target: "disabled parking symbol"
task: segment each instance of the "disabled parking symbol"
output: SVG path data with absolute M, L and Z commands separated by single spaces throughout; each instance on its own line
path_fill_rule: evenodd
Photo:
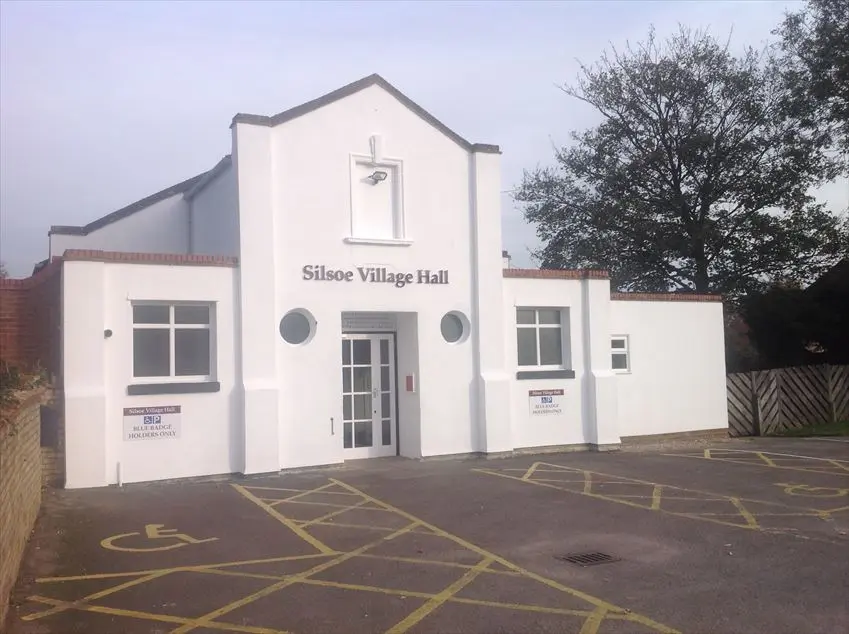
M 203 539 L 198 539 L 184 533 L 180 533 L 177 529 L 166 529 L 164 524 L 146 524 L 144 533 L 138 532 L 125 533 L 111 536 L 103 539 L 100 543 L 103 548 L 124 552 L 151 552 L 172 550 L 186 546 L 214 541 L 219 538 L 214 537 Z M 161 540 L 168 540 L 172 543 L 158 545 L 154 541 L 152 546 L 143 547 L 119 545 L 115 542 L 127 540 L 133 537 L 143 537 L 144 541 Z M 136 543 L 140 540 L 132 540 Z
M 849 495 L 849 488 L 823 487 L 810 486 L 805 484 L 783 483 L 776 483 L 776 486 L 784 487 L 784 491 L 787 495 L 820 498 L 826 498 L 843 497 Z

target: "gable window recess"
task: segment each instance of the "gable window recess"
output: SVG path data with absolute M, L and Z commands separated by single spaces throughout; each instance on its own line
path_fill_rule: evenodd
M 615 335 L 611 337 L 611 362 L 613 372 L 623 374 L 630 373 L 630 352 L 629 337 L 626 335 Z
M 570 369 L 571 361 L 569 351 L 569 308 L 544 308 L 516 307 L 517 361 L 520 370 L 517 374 L 517 379 L 554 378 L 574 378 L 574 372 Z
M 213 304 L 197 303 L 138 302 L 132 304 L 133 330 L 132 374 L 135 384 L 128 387 L 129 394 L 141 394 L 160 393 L 147 389 L 153 385 L 171 386 L 163 393 L 176 393 L 182 391 L 217 391 L 218 384 L 214 382 L 215 375 L 214 342 L 215 337 L 214 308 Z M 188 386 L 186 390 L 175 389 L 175 386 Z
M 371 244 L 393 246 L 408 246 L 413 243 L 406 238 L 406 231 L 403 198 L 403 161 L 396 159 L 391 159 L 376 155 L 371 156 L 350 154 L 350 235 L 343 240 L 352 244 Z

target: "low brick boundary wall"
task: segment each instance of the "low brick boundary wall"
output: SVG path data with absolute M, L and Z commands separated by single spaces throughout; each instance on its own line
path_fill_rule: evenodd
M 50 389 L 42 388 L 22 397 L 22 401 L 6 422 L 0 421 L 0 527 L 0 618 L 0 630 L 2 630 L 7 615 L 9 595 L 16 581 L 22 556 L 40 508 L 42 483 L 42 459 L 40 443 L 41 406 L 49 401 Z

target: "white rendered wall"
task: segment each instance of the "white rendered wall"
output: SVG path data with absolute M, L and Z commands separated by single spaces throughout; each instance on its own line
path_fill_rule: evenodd
M 235 170 L 232 165 L 219 174 L 190 200 L 191 210 L 190 218 L 191 234 L 191 253 L 213 255 L 238 256 L 239 252 L 238 202 Z
M 150 253 L 187 253 L 189 236 L 188 231 L 188 205 L 180 193 L 100 228 L 84 236 L 59 234 L 50 234 L 50 256 L 62 256 L 67 249 L 82 249 Z
M 341 437 L 330 433 L 330 418 L 342 421 L 340 354 L 342 311 L 380 311 L 416 314 L 416 329 L 403 329 L 417 335 L 419 420 L 401 420 L 402 454 L 419 452 L 424 456 L 475 451 L 478 447 L 476 372 L 472 339 L 450 345 L 441 338 L 440 320 L 447 311 L 461 311 L 471 320 L 474 302 L 473 183 L 475 170 L 469 152 L 417 116 L 379 87 L 373 86 L 274 128 L 238 123 L 234 127 L 234 159 L 238 172 L 246 404 L 279 421 L 279 457 L 266 453 L 272 438 L 265 430 L 255 432 L 263 439 L 249 440 L 248 460 L 258 472 L 272 468 L 335 463 L 344 459 Z M 368 155 L 373 135 L 381 136 L 384 157 L 402 161 L 407 246 L 345 243 L 351 232 L 351 154 Z M 400 272 L 447 269 L 450 277 L 447 285 L 414 284 L 403 288 L 378 283 L 304 281 L 301 268 L 309 263 L 356 272 L 355 266 L 377 266 Z M 276 327 L 287 310 L 306 308 L 318 322 L 315 336 L 305 345 L 293 346 L 283 342 Z M 482 200 L 491 228 L 479 237 L 478 249 L 492 250 L 492 264 L 482 275 L 501 278 L 499 209 Z M 479 173 L 492 173 L 482 187 L 496 190 L 485 194 L 498 201 L 498 156 L 479 164 Z M 403 447 L 405 422 L 421 427 L 420 447 Z M 501 284 L 485 284 L 485 289 L 498 288 L 498 292 L 486 299 L 498 310 Z M 411 343 L 399 341 L 399 349 L 414 349 Z M 277 395 L 276 405 L 269 402 L 271 392 Z M 409 361 L 399 356 L 399 369 Z
M 124 482 L 132 482 L 235 472 L 242 470 L 240 382 L 236 373 L 236 269 L 224 267 L 170 266 L 66 261 L 63 265 L 63 344 L 67 488 L 101 486 L 117 483 L 117 463 L 121 462 Z M 132 376 L 132 300 L 213 302 L 215 306 L 214 349 L 215 378 L 222 384 L 219 392 L 212 393 L 127 396 L 127 386 L 136 382 Z M 176 405 L 182 406 L 180 437 L 175 439 L 123 441 L 123 408 Z M 113 334 L 106 339 L 104 329 L 111 329 Z
M 583 309 L 582 280 L 504 278 L 503 322 L 507 369 L 513 378 L 510 385 L 511 399 L 511 425 L 514 448 L 541 447 L 555 445 L 587 444 L 591 436 L 583 410 L 583 386 L 585 381 L 584 346 L 581 328 L 581 313 Z M 575 379 L 549 379 L 515 380 L 517 371 L 534 369 L 518 366 L 518 356 L 516 326 L 516 307 L 539 307 L 569 308 L 570 326 L 568 334 L 564 329 L 564 338 L 568 339 L 571 352 L 571 367 L 575 372 Z M 566 392 L 562 398 L 563 410 L 562 415 L 530 416 L 528 391 L 533 390 L 543 390 L 562 389 Z
M 628 301 L 611 301 L 611 335 L 629 335 L 631 372 L 616 375 L 620 432 L 622 436 L 632 436 L 727 428 L 727 403 L 722 302 L 656 301 Z

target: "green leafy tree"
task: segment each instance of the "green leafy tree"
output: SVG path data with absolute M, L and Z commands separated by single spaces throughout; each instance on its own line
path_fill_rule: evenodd
M 4 263 L 0 261 L 0 279 L 7 278 L 8 276 L 8 272 Z
M 573 144 L 556 152 L 556 166 L 527 171 L 514 196 L 523 206 L 525 218 L 536 225 L 543 247 L 535 254 L 545 268 L 598 267 L 610 270 L 614 285 L 623 290 L 720 292 L 733 297 L 767 286 L 771 280 L 802 281 L 815 277 L 834 263 L 847 248 L 846 233 L 837 217 L 807 194 L 810 188 L 835 177 L 839 167 L 825 150 L 831 140 L 828 132 L 801 128 L 780 114 L 787 93 L 775 59 L 769 53 L 749 49 L 737 57 L 707 33 L 683 29 L 663 43 L 651 31 L 645 43 L 605 54 L 592 66 L 582 65 L 577 84 L 563 87 L 566 94 L 592 106 L 602 118 L 599 126 L 572 135 Z
M 849 152 L 849 2 L 845 0 L 809 0 L 802 11 L 787 14 L 783 22 L 776 32 L 781 37 L 779 47 L 783 54 L 782 73 L 792 98 L 787 101 L 787 116 L 808 128 L 827 129 L 833 136 L 834 144 L 844 152 Z

